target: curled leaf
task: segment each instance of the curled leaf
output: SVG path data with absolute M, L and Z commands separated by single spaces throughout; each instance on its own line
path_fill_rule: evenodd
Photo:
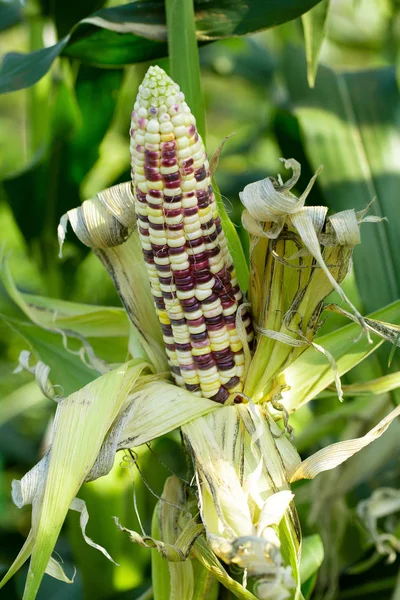
M 290 478 L 291 483 L 292 482 L 302 479 L 312 479 L 321 472 L 332 469 L 341 464 L 378 438 L 384 433 L 396 417 L 400 415 L 400 406 L 398 406 L 392 411 L 365 435 L 359 438 L 344 441 L 333 444 L 317 452 L 302 462 L 294 471 Z

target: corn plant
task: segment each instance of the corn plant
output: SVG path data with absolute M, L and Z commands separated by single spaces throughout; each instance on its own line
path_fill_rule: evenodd
M 242 221 L 250 236 L 250 269 L 247 300 L 240 290 L 211 185 L 212 170 L 194 119 L 179 87 L 158 67 L 150 67 L 139 90 L 132 115 L 131 138 L 132 181 L 106 190 L 64 215 L 58 228 L 61 247 L 69 223 L 80 240 L 94 250 L 111 276 L 131 323 L 128 361 L 116 366 L 100 358 L 82 332 L 93 327 L 93 312 L 75 318 L 73 304 L 58 305 L 17 291 L 4 260 L 3 277 L 10 296 L 38 327 L 78 339 L 80 359 L 99 376 L 76 392 L 64 398 L 56 398 L 49 369 L 41 360 L 34 365 L 28 352 L 21 353 L 20 366 L 32 372 L 45 394 L 58 402 L 51 444 L 40 462 L 19 481 L 13 481 L 13 498 L 18 507 L 32 504 L 32 528 L 24 545 L 4 579 L 2 585 L 30 558 L 24 599 L 34 599 L 44 573 L 68 582 L 61 565 L 51 556 L 68 510 L 79 511 L 83 539 L 112 560 L 107 550 L 86 536 L 88 514 L 85 503 L 77 497 L 82 484 L 108 474 L 118 451 L 128 452 L 178 427 L 192 460 L 192 483 L 169 477 L 154 516 L 152 534 L 133 532 L 117 521 L 115 526 L 162 558 L 153 561 L 153 591 L 155 598 L 217 597 L 220 584 L 238 597 L 268 599 L 301 598 L 301 534 L 292 483 L 338 466 L 384 433 L 400 410 L 397 406 L 363 437 L 333 444 L 302 461 L 290 438 L 290 415 L 334 381 L 339 398 L 343 397 L 340 376 L 372 352 L 385 339 L 397 344 L 399 327 L 388 323 L 399 319 L 397 303 L 367 318 L 358 313 L 340 285 L 349 269 L 353 249 L 360 241 L 360 224 L 378 219 L 350 209 L 327 217 L 326 207 L 303 206 L 318 172 L 299 198 L 291 192 L 300 175 L 300 166 L 293 158 L 283 162 L 294 174 L 286 181 L 269 177 L 246 187 L 240 196 L 245 208 Z M 323 308 L 341 311 L 356 323 L 314 341 Z M 349 309 L 324 305 L 324 299 L 335 289 Z M 228 569 L 233 566 L 240 569 L 234 579 Z
M 368 316 L 363 314 L 397 298 L 386 236 L 381 199 L 368 210 L 375 188 L 383 195 L 378 178 L 370 184 L 366 167 L 378 150 L 368 124 L 357 124 L 357 85 L 369 80 L 371 73 L 338 75 L 316 64 L 326 30 L 329 1 L 304 0 L 204 3 L 173 0 L 106 8 L 69 27 L 101 4 L 89 2 L 87 7 L 75 5 L 67 23 L 59 6 L 51 7 L 59 36 L 57 44 L 26 55 L 9 54 L 0 69 L 0 92 L 28 86 L 42 77 L 57 55 L 63 57 L 53 118 L 62 116 L 48 154 L 32 181 L 34 189 L 48 188 L 56 203 L 43 220 L 41 211 L 21 210 L 19 176 L 4 183 L 18 221 L 46 273 L 49 293 L 70 292 L 56 261 L 54 217 L 66 211 L 59 225 L 60 254 L 70 255 L 74 234 L 103 264 L 124 308 L 78 304 L 21 292 L 15 284 L 7 255 L 1 258 L 1 278 L 9 298 L 4 321 L 31 349 L 20 354 L 18 370 L 36 379 L 2 400 L 1 423 L 45 397 L 57 403 L 56 418 L 42 460 L 21 479 L 12 482 L 12 497 L 17 508 L 32 504 L 31 529 L 24 545 L 0 585 L 4 585 L 30 558 L 24 598 L 35 598 L 45 573 L 68 584 L 72 582 L 53 552 L 68 512 L 79 513 L 79 536 L 98 553 L 99 577 L 85 573 L 86 596 L 108 598 L 129 560 L 143 579 L 148 555 L 152 563 L 152 587 L 142 597 L 166 598 L 310 598 L 325 553 L 321 579 L 332 599 L 339 570 L 339 544 L 350 519 L 341 497 L 352 487 L 337 467 L 383 434 L 400 411 L 390 411 L 390 398 L 376 395 L 366 404 L 362 395 L 394 392 L 399 384 L 398 372 L 384 374 L 388 358 L 379 351 L 384 339 L 391 343 L 390 363 L 399 340 L 399 304 L 395 303 Z M 278 169 L 277 155 L 267 156 L 259 177 L 248 174 L 240 196 L 243 209 L 240 240 L 226 210 L 214 178 L 223 144 L 208 161 L 205 149 L 205 123 L 196 43 L 244 33 L 284 22 L 314 7 L 302 16 L 306 45 L 308 84 L 316 90 L 304 89 L 304 55 L 287 50 L 286 75 L 293 111 L 301 127 L 307 159 L 316 171 L 308 184 L 299 146 L 282 139 L 282 153 L 302 159 L 303 174 L 296 158 L 280 159 L 292 176 L 266 176 Z M 172 80 L 159 66 L 151 66 L 138 90 L 130 131 L 132 181 L 105 189 L 74 209 L 79 202 L 77 185 L 93 163 L 96 146 L 83 153 L 85 135 L 98 136 L 94 106 L 83 101 L 83 131 L 59 152 L 63 134 L 78 131 L 79 110 L 70 94 L 77 59 L 111 67 L 167 54 L 167 36 Z M 355 568 L 366 569 L 383 555 L 393 562 L 399 549 L 394 513 L 398 508 L 398 491 L 380 488 L 356 507 L 376 554 Z M 141 467 L 144 456 L 154 471 L 159 463 L 152 448 L 168 435 L 187 461 L 185 477 L 168 477 L 149 524 L 141 495 L 147 483 Z M 96 514 L 87 491 L 114 479 L 119 465 L 132 475 L 118 483 L 112 510 Z M 111 97 L 121 79 L 120 72 L 87 68 L 105 98 L 105 123 L 110 117 Z M 348 385 L 349 372 L 377 349 L 382 368 L 372 370 L 371 381 Z M 350 418 L 341 441 L 312 453 L 311 446 L 322 447 L 335 419 Z M 39 116 L 34 138 L 40 140 L 47 128 L 43 100 L 33 87 L 31 101 Z M 345 281 L 355 252 L 357 281 L 363 294 L 364 310 Z M 336 193 L 330 184 L 338 179 L 337 164 L 342 178 L 362 174 L 354 199 L 350 185 Z M 320 196 L 313 186 L 317 179 L 330 206 L 346 209 L 330 215 L 324 206 L 304 206 Z M 334 332 L 320 335 L 321 324 L 335 322 L 333 312 L 354 322 Z M 308 404 L 318 396 L 338 408 L 317 417 Z M 380 441 L 360 455 L 373 471 Z M 85 89 L 84 68 L 74 83 L 81 105 Z M 53 177 L 64 151 L 71 167 Z M 131 486 L 134 494 L 127 511 L 120 509 Z M 386 128 L 382 156 L 394 141 Z M 116 539 L 136 550 L 122 554 Z M 388 434 L 390 448 L 397 434 L 394 423 Z M 320 112 L 310 110 L 306 102 L 321 103 Z M 375 77 L 384 84 L 389 78 L 378 70 Z M 10 2 L 11 18 L 21 9 Z M 339 404 L 348 395 L 358 397 L 350 403 Z M 303 483 L 324 471 L 313 483 Z M 353 164 L 352 149 L 360 154 Z

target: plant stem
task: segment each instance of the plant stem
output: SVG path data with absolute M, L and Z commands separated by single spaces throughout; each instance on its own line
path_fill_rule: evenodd
M 205 143 L 205 110 L 200 75 L 199 56 L 196 35 L 196 27 L 193 0 L 165 0 L 171 78 L 178 83 L 185 95 L 186 101 L 195 117 L 198 130 Z M 214 179 L 212 183 L 223 229 L 227 240 L 228 246 L 234 262 L 237 279 L 242 290 L 246 293 L 248 285 L 248 268 L 245 256 L 238 233 L 228 216 L 217 185 Z
M 165 4 L 171 77 L 179 84 L 192 111 L 196 119 L 197 127 L 201 136 L 205 141 L 205 115 L 203 95 L 201 85 L 199 60 L 193 0 L 166 0 Z

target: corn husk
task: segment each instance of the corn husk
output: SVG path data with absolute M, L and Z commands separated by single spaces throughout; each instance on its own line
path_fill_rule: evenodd
M 130 183 L 124 183 L 101 192 L 95 198 L 85 201 L 80 207 L 71 210 L 62 217 L 58 230 L 60 253 L 65 239 L 68 220 L 81 242 L 92 248 L 107 270 L 118 292 L 133 326 L 135 334 L 140 342 L 148 358 L 159 373 L 168 369 L 161 331 L 153 305 L 148 278 L 136 229 L 132 231 L 136 221 Z
M 238 582 L 230 577 L 206 542 L 203 535 L 204 527 L 190 514 L 193 509 L 193 501 L 187 499 L 187 491 L 179 479 L 175 476 L 167 478 L 162 496 L 154 512 L 151 537 L 128 529 L 118 524 L 122 531 L 128 533 L 132 541 L 153 550 L 152 559 L 154 572 L 153 581 L 153 591 L 155 600 L 183 599 L 188 600 L 212 599 L 218 597 L 218 587 L 215 582 L 220 582 L 238 598 L 245 600 L 257 600 L 255 596 Z
M 336 290 L 344 301 L 348 304 L 359 323 L 368 332 L 363 318 L 345 295 L 340 285 L 350 268 L 353 248 L 360 242 L 359 225 L 363 218 L 350 209 L 327 218 L 327 207 L 304 207 L 305 200 L 320 170 L 314 175 L 304 193 L 298 198 L 289 190 L 297 183 L 300 173 L 300 165 L 293 159 L 283 160 L 285 167 L 293 169 L 293 175 L 286 183 L 269 178 L 248 185 L 240 195 L 241 200 L 244 205 L 243 224 L 250 234 L 251 254 L 251 272 L 249 294 L 257 335 L 256 351 L 250 367 L 244 392 L 255 402 L 273 400 L 280 395 L 275 379 L 311 345 L 319 352 L 323 353 L 334 368 L 332 356 L 312 341 L 318 329 L 324 299 L 332 290 Z M 337 389 L 340 396 L 340 380 L 336 378 Z
M 226 407 L 221 411 L 185 425 L 182 429 L 184 437 L 193 457 L 199 494 L 199 508 L 211 549 L 226 563 L 235 564 L 246 571 L 249 577 L 255 577 L 258 598 L 290 598 L 294 589 L 299 590 L 300 581 L 299 576 L 300 536 L 296 512 L 292 503 L 293 496 L 285 473 L 299 463 L 300 459 L 291 443 L 283 436 L 279 436 L 279 430 L 271 419 L 258 406 L 248 405 Z
M 85 533 L 88 516 L 84 503 L 75 497 L 84 481 L 89 481 L 105 475 L 112 467 L 116 450 L 132 445 L 130 433 L 134 428 L 132 421 L 138 424 L 136 443 L 144 443 L 181 425 L 187 420 L 219 408 L 218 404 L 205 399 L 200 399 L 181 389 L 181 396 L 173 393 L 172 384 L 153 381 L 148 364 L 142 361 L 132 361 L 106 373 L 77 392 L 59 402 L 57 409 L 51 446 L 41 461 L 19 481 L 13 481 L 13 500 L 19 508 L 32 503 L 32 527 L 31 536 L 0 585 L 3 585 L 26 560 L 32 555 L 24 596 L 24 600 L 34 598 L 44 572 L 51 567 L 49 560 L 68 509 L 78 510 L 81 515 L 81 530 L 86 541 L 111 559 L 106 550 L 90 540 Z M 165 398 L 165 404 L 160 402 L 160 396 Z

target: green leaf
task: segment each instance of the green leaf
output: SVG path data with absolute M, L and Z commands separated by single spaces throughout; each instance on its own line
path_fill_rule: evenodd
M 205 144 L 205 116 L 203 92 L 201 86 L 199 59 L 196 35 L 196 26 L 194 14 L 193 0 L 166 0 L 165 2 L 168 37 L 168 51 L 172 78 L 181 88 L 185 95 L 186 101 L 195 117 L 198 130 Z
M 16 24 L 21 20 L 22 16 L 22 3 L 18 0 L 0 0 L 0 32 Z
M 302 543 L 302 549 L 300 567 L 300 572 L 301 582 L 304 583 L 308 581 L 318 570 L 324 558 L 324 550 L 321 538 L 317 533 L 303 538 Z
M 352 207 L 361 211 L 376 197 L 370 212 L 388 219 L 387 223 L 364 225 L 362 233 L 362 245 L 355 251 L 354 264 L 358 288 L 363 299 L 365 310 L 369 312 L 396 300 L 400 294 L 400 256 L 398 252 L 398 236 L 396 225 L 400 218 L 400 205 L 398 201 L 398 191 L 400 184 L 400 168 L 395 149 L 400 145 L 400 99 L 396 82 L 395 69 L 390 67 L 343 73 L 321 66 L 314 90 L 310 90 L 307 84 L 305 65 L 301 52 L 293 50 L 287 54 L 286 68 L 287 82 L 294 112 L 298 119 L 307 155 L 313 169 L 323 164 L 324 168 L 318 180 L 327 205 L 334 210 L 343 210 Z
M 50 68 L 55 59 L 58 57 L 69 41 L 69 35 L 53 46 L 45 48 L 26 54 L 14 52 L 8 53 L 4 58 L 0 70 L 0 93 L 10 92 L 31 86 L 44 76 Z
M 69 0 L 68 3 L 64 2 L 50 2 L 51 14 L 54 19 L 58 35 L 59 39 L 60 38 L 68 34 L 69 30 L 81 19 L 85 18 L 93 12 L 99 9 L 105 4 L 105 0 Z
M 314 88 L 315 80 L 317 74 L 320 51 L 326 34 L 327 19 L 330 0 L 322 0 L 319 4 L 306 13 L 302 14 L 302 21 L 304 32 L 306 50 L 307 66 L 307 76 L 309 87 Z
M 288 389 L 282 393 L 283 399 L 283 404 L 288 411 L 296 410 L 311 400 L 334 381 L 334 374 L 330 364 L 325 356 L 311 347 L 304 352 L 298 359 L 283 372 Z M 358 324 L 351 324 L 329 334 L 319 337 L 316 341 L 333 356 L 337 364 L 338 372 L 340 376 L 350 370 L 373 352 L 382 344 L 382 340 L 373 335 L 373 343 L 369 345 L 365 335 L 360 335 L 360 328 Z M 400 300 L 372 314 L 372 318 L 394 323 L 400 323 Z
M 28 87 L 36 82 L 46 73 L 57 56 L 63 53 L 92 64 L 114 66 L 156 59 L 167 55 L 164 2 L 159 0 L 152 2 L 133 2 L 120 6 L 99 10 L 90 17 L 81 21 L 72 29 L 71 33 L 55 45 L 29 54 L 11 53 L 5 57 L 0 73 L 0 93 Z M 196 0 L 195 7 L 197 38 L 202 41 L 247 34 L 269 28 L 294 19 L 318 4 L 318 0 L 255 0 L 250 4 L 245 0 Z
M 64 347 L 61 335 L 44 330 L 33 324 L 10 318 L 4 316 L 0 316 L 1 320 L 26 341 L 28 346 L 36 356 L 43 362 L 50 367 L 50 378 L 52 384 L 61 386 L 61 395 L 67 395 L 79 389 L 84 385 L 95 379 L 101 374 L 95 370 L 89 367 L 83 362 L 78 353 L 81 344 L 71 340 L 69 343 L 69 351 Z

